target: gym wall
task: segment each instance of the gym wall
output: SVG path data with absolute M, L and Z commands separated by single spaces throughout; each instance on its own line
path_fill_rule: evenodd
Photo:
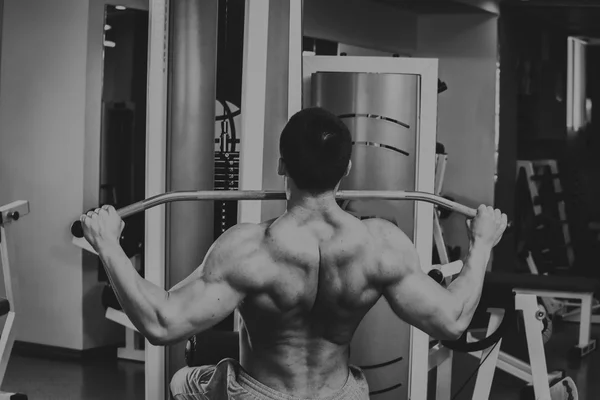
M 16 244 L 10 258 L 17 270 L 21 296 L 21 316 L 18 320 L 18 341 L 81 350 L 123 341 L 122 328 L 104 318 L 104 311 L 99 301 L 101 288 L 97 278 L 97 264 L 71 243 L 69 224 L 81 211 L 98 204 L 98 179 L 102 80 L 102 38 L 105 0 L 21 0 L 5 2 L 2 25 L 2 48 L 0 73 L 0 202 L 5 203 L 19 199 L 30 200 L 31 214 L 15 227 L 11 240 Z M 119 0 L 119 4 L 144 8 L 148 0 Z
M 369 3 L 369 7 L 360 7 L 354 2 L 342 6 L 340 1 L 325 2 L 306 0 L 304 11 L 304 36 L 335 41 L 348 45 L 422 58 L 439 58 L 439 78 L 448 84 L 448 90 L 438 96 L 438 140 L 445 145 L 449 156 L 444 185 L 444 193 L 469 206 L 476 207 L 480 204 L 494 204 L 495 108 L 498 16 L 490 13 L 452 14 L 413 14 L 379 3 Z M 448 245 L 462 247 L 464 253 L 468 247 L 464 217 L 453 214 L 449 219 L 443 222 Z
M 400 53 L 416 49 L 418 19 L 416 14 L 410 13 L 389 5 L 375 2 L 332 0 L 325 1 L 319 0 L 304 0 L 304 36 L 324 39 L 356 46 L 394 53 Z
M 17 271 L 21 296 L 21 316 L 18 320 L 18 340 L 81 350 L 83 344 L 82 285 L 81 250 L 70 244 L 69 223 L 83 207 L 84 175 L 84 137 L 86 102 L 86 61 L 89 3 L 78 0 L 24 0 L 6 2 L 4 6 L 0 85 L 0 183 L 0 202 L 5 203 L 19 199 L 30 200 L 31 214 L 15 227 L 12 240 L 15 244 L 11 259 Z
M 449 155 L 444 184 L 443 193 L 453 197 L 459 202 L 475 208 L 481 204 L 494 205 L 495 108 L 498 16 L 490 14 L 465 14 L 463 15 L 423 15 L 419 16 L 417 50 L 412 55 L 416 57 L 433 57 L 439 59 L 439 78 L 448 84 L 448 90 L 438 96 L 438 141 L 444 144 Z M 468 248 L 468 242 L 464 217 L 454 214 L 448 220 L 443 221 L 445 238 L 449 246 L 462 246 L 463 256 Z
M 149 6 L 148 0 L 89 0 L 89 9 L 87 21 L 87 45 L 85 119 L 85 130 L 83 176 L 83 200 L 82 211 L 95 207 L 100 203 L 99 192 L 101 174 L 100 170 L 101 162 L 100 157 L 102 122 L 102 109 L 103 91 L 109 92 L 105 98 L 118 99 L 119 95 L 111 96 L 112 89 L 103 83 L 104 65 L 103 57 L 105 13 L 106 6 L 118 4 L 141 10 L 148 10 Z M 88 349 L 123 342 L 124 332 L 122 327 L 108 320 L 104 316 L 105 311 L 99 300 L 103 287 L 98 280 L 98 257 L 83 250 L 80 257 L 80 266 L 82 273 L 81 282 L 83 307 L 82 312 L 82 324 L 83 343 L 80 349 Z M 77 216 L 76 209 L 71 209 L 71 219 Z M 64 246 L 75 247 L 69 243 Z

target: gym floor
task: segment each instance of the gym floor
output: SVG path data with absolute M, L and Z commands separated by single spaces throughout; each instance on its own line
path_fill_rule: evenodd
M 595 399 L 600 399 L 600 351 L 596 351 L 584 358 L 578 362 L 570 362 L 567 357 L 569 351 L 577 341 L 578 335 L 578 325 L 570 323 L 555 323 L 552 337 L 545 346 L 548 371 L 564 370 L 575 382 L 577 386 L 580 400 Z M 490 400 L 518 400 L 520 392 L 524 385 L 522 381 L 500 370 L 496 370 Z M 453 379 L 453 395 L 468 378 L 477 367 L 478 360 L 471 356 L 464 354 L 459 354 L 454 358 Z M 452 400 L 470 400 L 475 382 L 471 382 L 460 395 Z M 600 335 L 600 326 L 593 326 L 592 331 L 592 338 Z M 521 357 L 519 353 L 514 356 Z
M 55 360 L 14 354 L 9 363 L 3 391 L 19 391 L 28 395 L 30 400 L 94 400 L 115 399 L 144 400 L 144 364 L 132 362 L 101 360 L 89 361 Z M 577 326 L 573 324 L 555 325 L 554 334 L 546 346 L 549 371 L 561 369 L 574 379 L 578 387 L 580 399 L 600 399 L 600 351 L 596 351 L 581 361 L 580 365 L 570 364 L 566 358 L 566 354 L 577 338 Z M 519 399 L 519 392 L 523 385 L 520 381 L 498 370 L 495 377 L 490 400 Z M 465 382 L 477 366 L 477 360 L 471 356 L 459 354 L 455 358 L 453 385 L 453 393 Z M 474 384 L 473 381 L 455 400 L 470 400 Z M 592 336 L 600 336 L 600 325 L 593 328 Z

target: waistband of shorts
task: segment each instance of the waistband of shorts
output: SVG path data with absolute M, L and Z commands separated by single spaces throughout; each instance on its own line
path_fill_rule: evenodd
M 332 395 L 326 397 L 312 398 L 302 398 L 282 393 L 267 386 L 250 376 L 247 372 L 240 368 L 239 373 L 239 382 L 242 387 L 258 397 L 271 400 L 341 400 L 350 398 L 352 395 L 361 396 L 362 392 L 357 383 L 351 370 L 349 371 L 347 381 L 340 390 Z

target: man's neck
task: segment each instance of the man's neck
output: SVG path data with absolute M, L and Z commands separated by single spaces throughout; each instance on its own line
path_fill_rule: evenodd
M 330 191 L 317 194 L 312 194 L 298 190 L 290 190 L 288 196 L 287 207 L 287 211 L 292 214 L 301 215 L 312 214 L 316 213 L 323 214 L 339 208 L 336 202 L 335 193 L 334 191 Z

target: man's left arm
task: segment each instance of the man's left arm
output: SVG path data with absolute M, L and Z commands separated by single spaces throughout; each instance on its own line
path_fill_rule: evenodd
M 153 345 L 164 345 L 183 340 L 194 334 L 210 328 L 231 314 L 249 291 L 259 290 L 266 282 L 264 271 L 254 260 L 260 253 L 261 232 L 259 226 L 248 224 L 239 225 L 231 229 L 219 238 L 209 250 L 202 265 L 187 278 L 171 289 L 167 291 L 142 278 L 133 267 L 117 240 L 105 240 L 108 229 L 102 229 L 102 224 L 109 225 L 111 216 L 115 220 L 114 210 L 107 209 L 105 213 L 99 211 L 83 224 L 87 239 L 96 248 L 123 309 L 134 325 Z

